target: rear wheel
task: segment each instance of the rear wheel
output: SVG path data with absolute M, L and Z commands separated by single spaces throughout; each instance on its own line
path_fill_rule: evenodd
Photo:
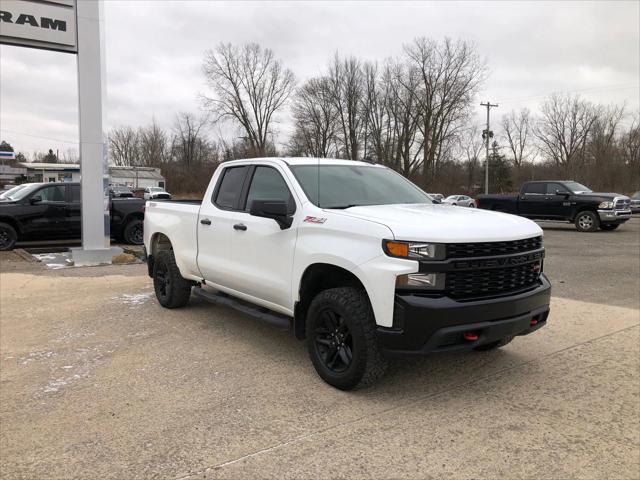
M 174 255 L 172 250 L 160 250 L 154 258 L 153 273 L 153 280 L 155 293 L 158 300 L 161 305 L 166 308 L 176 308 L 184 306 L 188 303 L 191 292 L 192 283 L 182 277 L 176 264 Z
M 476 203 L 472 202 L 467 205 L 471 208 L 475 208 L 475 204 Z
M 500 340 L 482 345 L 478 346 L 473 349 L 476 351 L 488 351 L 496 349 L 506 345 L 512 341 L 514 337 L 510 336 L 511 337 L 506 337 Z
M 12 250 L 17 242 L 17 233 L 15 229 L 10 225 L 6 223 L 0 222 L 0 251 Z
M 601 225 L 600 228 L 604 231 L 612 231 L 616 229 L 621 225 L 618 224 L 609 224 L 605 225 Z
M 125 242 L 130 244 L 137 245 L 141 245 L 143 242 L 143 221 L 140 219 L 133 219 L 128 222 L 123 231 L 123 235 Z
M 307 315 L 308 351 L 314 367 L 321 378 L 331 385 L 342 390 L 349 390 L 369 386 L 384 374 L 386 367 L 386 362 L 375 336 L 375 321 L 371 307 L 364 291 L 354 288 L 346 287 L 326 290 L 318 294 L 311 303 Z
M 598 215 L 594 212 L 590 211 L 580 211 L 576 216 L 575 221 L 575 225 L 578 231 L 585 232 L 593 232 L 598 230 L 599 226 L 599 219 Z

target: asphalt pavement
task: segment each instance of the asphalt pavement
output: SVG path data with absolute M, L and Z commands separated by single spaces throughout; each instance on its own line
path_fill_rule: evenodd
M 0 477 L 5 478 L 422 478 L 640 478 L 640 218 L 615 231 L 581 235 L 568 225 L 545 225 L 546 270 L 553 283 L 552 313 L 545 328 L 493 352 L 446 355 L 395 361 L 388 375 L 371 389 L 343 393 L 323 383 L 310 365 L 304 345 L 286 331 L 276 329 L 234 311 L 194 298 L 186 309 L 166 310 L 158 306 L 144 264 L 51 270 L 12 253 L 0 256 Z

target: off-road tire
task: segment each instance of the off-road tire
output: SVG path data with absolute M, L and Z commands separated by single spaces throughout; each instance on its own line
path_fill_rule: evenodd
M 126 243 L 134 245 L 139 245 L 143 244 L 143 221 L 140 219 L 131 219 L 126 225 L 123 231 L 123 238 Z
M 620 225 L 618 224 L 608 224 L 604 225 L 601 225 L 600 228 L 604 231 L 612 231 L 617 229 Z
M 574 224 L 575 224 L 577 230 L 581 232 L 593 232 L 597 231 L 600 225 L 600 221 L 599 217 L 595 212 L 586 210 L 588 211 L 582 211 L 577 213 Z
M 4 222 L 0 222 L 0 250 L 5 251 L 12 250 L 17 242 L 18 236 L 16 230 L 10 225 Z
M 372 309 L 365 292 L 361 289 L 349 287 L 343 287 L 325 290 L 318 294 L 311 302 L 306 317 L 306 328 L 308 349 L 311 360 L 318 374 L 325 382 L 341 390 L 349 390 L 367 387 L 371 385 L 386 372 L 387 362 L 377 341 L 375 333 L 376 325 Z M 317 339 L 323 335 L 316 332 L 324 327 L 321 316 L 328 310 L 333 311 L 343 322 L 346 327 L 351 343 L 350 351 L 352 355 L 349 363 L 344 371 L 337 373 L 329 368 L 322 357 Z
M 510 336 L 511 337 L 506 337 L 500 340 L 482 345 L 478 346 L 473 349 L 476 351 L 490 351 L 504 346 L 508 344 L 512 341 L 514 337 Z
M 176 264 L 174 255 L 172 250 L 161 250 L 155 255 L 153 269 L 153 280 L 155 293 L 158 300 L 161 305 L 166 308 L 176 308 L 184 306 L 188 303 L 190 296 L 193 282 L 187 280 L 182 277 Z

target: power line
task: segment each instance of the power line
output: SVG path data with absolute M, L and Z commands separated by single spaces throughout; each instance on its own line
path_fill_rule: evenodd
M 545 93 L 522 97 L 506 98 L 508 99 L 501 100 L 501 103 L 511 103 L 545 97 L 557 93 L 563 94 L 580 93 L 585 93 L 605 91 L 610 91 L 630 89 L 636 89 L 640 88 L 640 85 L 636 84 L 630 84 L 619 84 L 606 86 L 594 87 L 584 89 L 570 90 L 559 90 Z
M 79 141 L 64 140 L 56 138 L 37 135 L 30 134 L 23 132 L 15 131 L 6 129 L 2 128 L 4 129 L 0 129 L 0 133 L 5 133 L 3 132 L 10 133 L 16 135 L 21 135 L 29 137 L 49 140 L 59 142 L 73 144 L 78 145 Z

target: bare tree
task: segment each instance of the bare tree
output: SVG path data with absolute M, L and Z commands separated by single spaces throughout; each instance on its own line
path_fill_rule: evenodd
M 336 111 L 337 123 L 337 137 L 342 149 L 342 157 L 349 159 L 359 159 L 363 126 L 362 103 L 364 92 L 362 67 L 360 61 L 354 57 L 342 59 L 336 54 L 329 69 L 328 80 L 331 86 L 332 100 Z
M 108 135 L 109 149 L 109 154 L 112 161 L 117 166 L 132 166 L 139 165 L 139 138 L 136 130 L 129 126 L 120 126 L 112 129 Z
M 159 127 L 154 119 L 151 125 L 144 127 L 140 127 L 138 131 L 139 147 L 139 157 L 140 165 L 145 166 L 158 167 L 165 163 L 169 158 L 169 140 L 166 132 Z
M 421 117 L 420 130 L 423 137 L 423 153 L 422 182 L 425 187 L 437 177 L 440 164 L 450 152 L 459 130 L 467 117 L 475 95 L 484 80 L 486 68 L 476 51 L 476 46 L 463 40 L 453 41 L 447 38 L 441 43 L 423 37 L 404 47 L 405 54 L 411 66 L 417 69 L 421 80 L 419 109 Z
M 502 117 L 501 126 L 507 141 L 508 147 L 511 153 L 513 164 L 519 170 L 530 156 L 531 138 L 532 134 L 531 129 L 531 116 L 530 112 L 526 107 L 518 112 L 513 110 L 508 114 Z
M 538 121 L 535 130 L 535 134 L 539 141 L 542 153 L 567 175 L 575 176 L 579 165 L 584 159 L 587 142 L 593 125 L 597 118 L 596 108 L 589 102 L 582 99 L 578 96 L 554 94 L 542 103 L 541 110 L 541 116 Z
M 293 107 L 293 114 L 295 126 L 295 130 L 292 140 L 296 143 L 290 144 L 290 149 L 296 150 L 298 154 L 324 158 L 328 157 L 337 156 L 336 140 L 336 110 L 333 102 L 330 81 L 324 77 L 310 79 L 296 91 Z
M 197 117 L 190 113 L 182 112 L 177 115 L 173 131 L 173 135 L 171 149 L 173 160 L 187 168 L 201 164 L 210 160 L 211 148 L 210 142 L 203 136 L 203 129 L 209 120 L 205 117 Z
M 283 67 L 281 61 L 277 60 L 270 49 L 264 49 L 255 43 L 249 43 L 240 47 L 229 44 L 221 44 L 214 50 L 210 50 L 205 53 L 203 69 L 208 85 L 213 91 L 214 96 L 203 96 L 204 106 L 212 112 L 214 121 L 231 119 L 239 123 L 246 135 L 246 140 L 259 155 L 265 155 L 275 113 L 283 107 L 295 86 L 295 79 L 292 71 Z
M 640 112 L 636 112 L 634 115 L 634 120 L 627 132 L 622 135 L 621 141 L 621 145 L 626 164 L 630 167 L 632 172 L 635 172 L 635 176 L 637 177 L 640 171 Z
M 467 192 L 471 193 L 474 189 L 477 175 L 479 174 L 483 156 L 484 142 L 480 129 L 477 127 L 472 127 L 464 130 L 458 139 L 458 143 L 463 160 L 462 164 L 466 174 L 466 184 Z

